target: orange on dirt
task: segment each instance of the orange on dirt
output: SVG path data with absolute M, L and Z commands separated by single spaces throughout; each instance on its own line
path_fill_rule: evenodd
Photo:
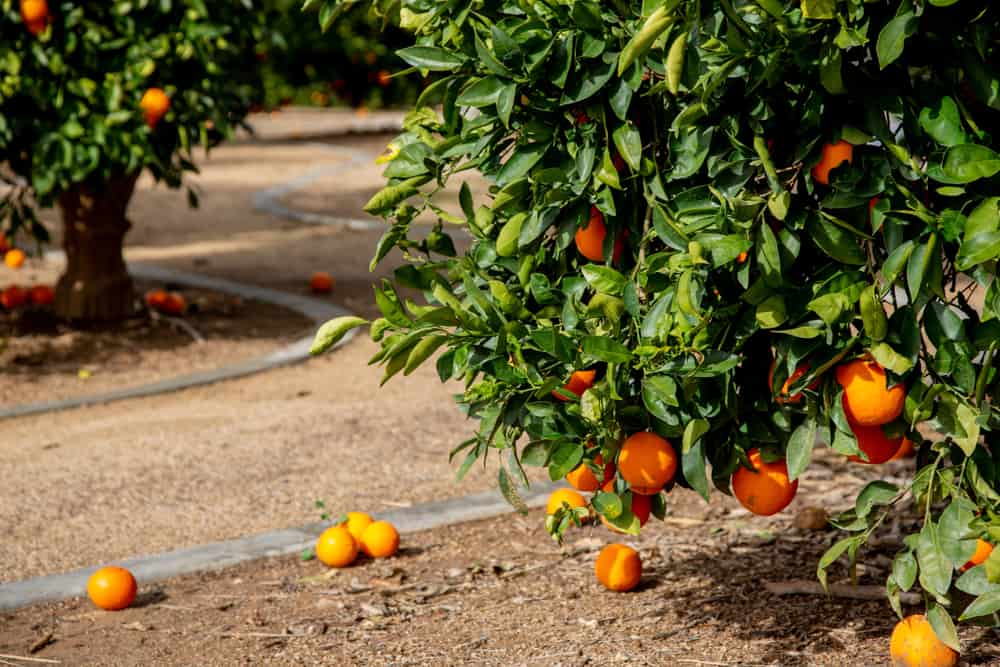
M 620 450 L 617 464 L 618 470 L 633 492 L 644 495 L 654 495 L 673 479 L 677 469 L 678 461 L 677 454 L 669 442 L 655 433 L 641 432 L 632 435 L 624 442 Z
M 576 491 L 569 489 L 557 489 L 549 497 L 546 508 L 547 515 L 553 515 L 566 503 L 572 508 L 586 507 L 587 502 L 583 496 Z
M 914 443 L 908 438 L 904 437 L 903 441 L 896 453 L 890 460 L 891 461 L 900 460 L 914 456 L 916 451 Z
M 601 484 L 606 483 L 613 480 L 616 470 L 614 463 L 609 462 L 605 464 L 602 457 L 599 453 L 594 460 L 595 464 L 603 469 L 603 480 L 599 481 L 591 469 L 587 464 L 582 463 L 566 476 L 566 480 L 578 491 L 593 492 L 600 488 Z
M 642 570 L 641 559 L 636 551 L 625 545 L 616 543 L 606 546 L 600 553 L 595 564 L 595 573 L 598 580 L 604 587 L 611 591 L 622 592 L 632 590 L 640 581 Z
M 604 262 L 603 246 L 607 231 L 603 215 L 596 207 L 592 207 L 590 216 L 587 225 L 577 230 L 575 237 L 576 246 L 581 255 L 594 262 Z M 613 251 L 613 261 L 617 262 L 620 258 L 624 247 L 623 238 L 619 235 L 615 240 Z
M 374 519 L 366 513 L 360 512 L 347 512 L 347 520 L 343 524 L 360 545 L 361 538 L 365 530 L 369 526 L 374 523 Z
M 169 293 L 167 291 L 160 289 L 148 291 L 144 298 L 146 304 L 150 309 L 158 311 L 162 310 L 163 307 L 169 297 Z
M 313 293 L 328 293 L 333 289 L 334 283 L 333 277 L 328 272 L 316 272 L 311 276 L 310 283 L 310 288 Z
M 797 367 L 793 373 L 789 376 L 782 386 L 780 394 L 774 398 L 776 402 L 783 405 L 788 404 L 800 404 L 804 397 L 802 393 L 798 393 L 789 395 L 790 387 L 800 378 L 807 374 L 810 368 L 809 362 L 805 362 Z M 777 360 L 773 361 L 768 374 L 768 385 L 773 396 L 774 373 L 777 365 Z M 808 389 L 816 389 L 819 385 L 819 381 L 817 380 L 809 385 Z
M 185 298 L 178 293 L 170 292 L 162 304 L 159 310 L 163 313 L 174 316 L 179 316 L 184 314 L 187 309 L 187 304 Z
M 769 516 L 780 512 L 790 504 L 796 493 L 798 486 L 798 480 L 790 483 L 785 460 L 765 463 L 758 449 L 753 449 L 746 453 L 754 470 L 741 466 L 734 473 L 731 481 L 733 494 L 745 508 L 756 515 Z
M 903 441 L 903 437 L 893 438 L 888 438 L 879 426 L 866 427 L 855 424 L 849 418 L 849 423 L 861 450 L 868 457 L 867 461 L 856 455 L 848 457 L 850 461 L 867 464 L 881 464 L 892 459 L 899 450 Z
M 35 285 L 29 289 L 29 299 L 32 304 L 38 306 L 48 306 L 54 304 L 55 296 L 53 289 L 46 285 Z
M 0 303 L 6 310 L 15 310 L 24 306 L 28 300 L 28 293 L 21 287 L 15 285 L 5 288 L 0 294 Z
M 580 397 L 595 384 L 596 370 L 583 370 L 581 371 L 574 371 L 571 375 L 569 381 L 562 388 Z M 554 390 L 551 394 L 558 399 L 564 401 L 570 400 Z
M 386 558 L 395 555 L 398 549 L 400 538 L 398 533 L 393 525 L 385 521 L 374 521 L 363 531 L 361 542 L 361 548 L 365 554 L 373 558 Z
M 640 527 L 644 526 L 648 521 L 652 508 L 652 496 L 632 493 L 631 510 L 632 514 L 639 520 Z M 625 533 L 614 526 L 603 516 L 601 516 L 601 522 L 609 529 L 615 532 Z M 602 487 L 602 491 L 614 493 L 614 481 L 613 479 L 606 482 Z
M 348 566 L 356 560 L 359 549 L 358 543 L 345 525 L 338 525 L 326 529 L 318 538 L 315 549 L 317 558 L 327 566 L 339 568 Z
M 891 636 L 890 645 L 891 662 L 894 667 L 953 667 L 958 663 L 959 654 L 938 639 L 926 617 L 920 613 L 906 617 L 897 623 Z
M 158 88 L 150 88 L 144 94 L 140 102 L 140 109 L 143 111 L 146 124 L 151 128 L 155 128 L 161 119 L 165 116 L 171 105 L 170 99 L 162 89 Z
M 16 269 L 20 268 L 24 263 L 26 259 L 26 255 L 24 251 L 16 248 L 14 249 L 8 250 L 4 256 L 4 262 L 9 268 Z
M 962 573 L 972 568 L 985 562 L 993 550 L 993 545 L 981 538 L 977 540 L 976 549 L 972 557 L 959 569 Z
M 88 580 L 87 589 L 88 595 L 93 603 L 99 608 L 109 611 L 116 611 L 124 609 L 131 605 L 137 594 L 137 585 L 134 576 L 126 569 L 114 566 L 100 568 Z
M 888 388 L 885 370 L 877 363 L 870 360 L 858 359 L 838 366 L 836 370 L 836 379 L 843 389 L 843 406 L 846 414 L 853 422 L 862 426 L 880 426 L 895 420 L 902 412 L 907 391 L 901 384 Z
M 817 182 L 824 185 L 828 185 L 831 171 L 845 162 L 852 163 L 853 159 L 853 145 L 843 140 L 841 140 L 833 144 L 828 143 L 823 146 L 819 162 L 813 167 L 812 172 L 813 179 Z

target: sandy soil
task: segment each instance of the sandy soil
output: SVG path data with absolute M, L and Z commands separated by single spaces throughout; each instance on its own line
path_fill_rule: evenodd
M 838 535 L 794 528 L 791 512 L 772 519 L 751 519 L 730 500 L 717 498 L 709 508 L 690 492 L 679 490 L 670 496 L 667 524 L 652 520 L 640 540 L 621 540 L 599 526 L 573 530 L 561 549 L 545 535 L 540 512 L 456 526 L 405 536 L 399 556 L 385 561 L 361 561 L 347 570 L 327 570 L 320 563 L 293 557 L 258 562 L 216 573 L 185 577 L 142 588 L 138 606 L 120 613 L 101 612 L 82 600 L 35 607 L 1 619 L 0 653 L 26 655 L 30 647 L 46 637 L 51 642 L 34 655 L 87 665 L 495 665 L 499 666 L 696 665 L 888 665 L 887 638 L 896 619 L 887 604 L 810 596 L 776 597 L 763 589 L 764 582 L 814 578 L 815 561 Z M 616 539 L 637 546 L 643 559 L 644 579 L 633 593 L 614 594 L 599 587 L 592 570 L 599 548 Z M 963 627 L 964 665 L 987 665 L 1000 663 L 1000 646 L 987 630 Z M 881 583 L 888 554 L 869 552 L 862 555 L 861 583 Z M 831 467 L 829 491 L 845 482 L 844 467 Z M 845 567 L 833 567 L 831 582 L 845 580 Z M 817 500 L 816 483 L 796 503 Z

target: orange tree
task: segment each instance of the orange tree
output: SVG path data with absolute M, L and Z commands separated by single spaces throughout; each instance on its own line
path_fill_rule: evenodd
M 618 463 L 618 477 L 590 500 L 591 509 L 565 506 L 547 520 L 556 535 L 591 510 L 626 533 L 639 531 L 634 494 L 652 492 L 653 515 L 664 515 L 661 487 L 641 488 L 646 472 L 673 476 L 662 490 L 684 485 L 707 498 L 713 485 L 762 515 L 780 511 L 791 499 L 817 445 L 868 463 L 889 458 L 906 436 L 919 445 L 918 471 L 905 487 L 878 480 L 859 490 L 856 505 L 833 521 L 848 534 L 821 558 L 819 577 L 843 555 L 853 563 L 864 542 L 891 513 L 910 506 L 922 521 L 897 554 L 886 587 L 898 613 L 900 591 L 923 589 L 930 622 L 944 642 L 958 647 L 952 616 L 995 622 L 1000 603 L 1000 550 L 984 555 L 1000 535 L 1000 442 L 995 438 L 1000 291 L 994 275 L 1000 250 L 1000 67 L 1000 9 L 993 3 L 969 0 L 610 0 L 486 0 L 476 3 L 384 0 L 379 8 L 416 34 L 416 43 L 398 54 L 415 69 L 442 73 L 410 115 L 386 171 L 388 183 L 366 207 L 389 223 L 372 265 L 398 247 L 407 261 L 374 291 L 383 316 L 370 324 L 387 378 L 413 370 L 436 352 L 439 377 L 466 383 L 458 401 L 480 428 L 451 454 L 464 456 L 461 472 L 493 452 L 499 460 L 500 487 L 513 499 L 525 465 L 545 465 L 554 481 L 584 464 L 600 476 L 598 460 Z M 431 196 L 470 170 L 490 180 L 489 199 L 477 203 L 462 184 L 460 216 L 436 208 Z M 322 351 L 361 319 L 333 320 L 319 331 L 314 349 Z M 428 233 L 414 233 L 413 220 L 428 209 L 440 220 Z M 466 250 L 458 252 L 449 229 L 472 236 Z M 395 286 L 418 289 L 424 299 L 401 298 Z M 345 3 L 327 0 L 321 11 L 332 17 Z M 979 565 L 964 570 L 983 539 Z
M 45 231 L 33 213 L 36 206 L 58 205 L 63 219 L 67 269 L 56 287 L 56 312 L 70 320 L 115 320 L 129 315 L 133 304 L 132 284 L 122 258 L 122 242 L 129 225 L 125 213 L 138 176 L 144 169 L 172 188 L 181 186 L 183 173 L 194 170 L 194 149 L 200 145 L 208 148 L 232 133 L 259 92 L 254 48 L 263 22 L 252 0 L 139 0 L 132 2 L 77 2 L 50 0 L 0 0 L 0 179 L 0 230 L 13 242 L 30 235 L 45 240 Z

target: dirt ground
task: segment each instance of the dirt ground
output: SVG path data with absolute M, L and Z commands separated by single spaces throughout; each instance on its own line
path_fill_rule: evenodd
M 20 404 L 77 397 L 125 387 L 134 387 L 186 373 L 206 370 L 267 354 L 282 345 L 311 334 L 315 327 L 310 319 L 282 307 L 221 293 L 172 285 L 140 282 L 136 285 L 138 297 L 150 290 L 167 288 L 181 294 L 188 304 L 188 312 L 181 318 L 163 316 L 143 310 L 121 325 L 75 329 L 60 323 L 49 309 L 32 309 L 0 314 L 0 339 L 6 339 L 0 350 L 0 404 Z
M 698 665 L 794 665 L 871 666 L 888 664 L 888 636 L 896 619 L 887 604 L 811 596 L 773 596 L 763 588 L 764 582 L 814 578 L 816 560 L 838 535 L 833 532 L 794 528 L 792 511 L 771 519 L 752 518 L 728 498 L 707 506 L 692 493 L 677 489 L 670 497 L 667 523 L 651 520 L 640 540 L 617 538 L 600 526 L 573 530 L 561 548 L 546 536 L 540 511 L 403 536 L 401 553 L 385 561 L 362 561 L 345 570 L 329 570 L 314 560 L 280 558 L 141 587 L 138 606 L 119 613 L 100 612 L 83 599 L 41 606 L 0 618 L 0 654 L 26 656 L 33 645 L 49 642 L 32 656 L 86 665 L 495 665 L 499 666 Z M 636 545 L 643 559 L 643 578 L 637 591 L 620 595 L 603 590 L 594 578 L 593 563 L 600 548 L 614 540 Z M 1000 664 L 1000 644 L 988 630 L 963 628 L 964 665 Z M 864 554 L 860 583 L 874 584 L 883 581 L 889 552 Z M 843 484 L 842 464 L 818 467 L 830 473 L 829 485 L 812 484 L 813 492 L 795 501 L 798 508 Z M 845 580 L 846 569 L 835 565 L 830 582 Z

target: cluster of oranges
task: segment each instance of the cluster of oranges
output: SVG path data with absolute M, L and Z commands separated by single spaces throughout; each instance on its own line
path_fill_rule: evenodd
M 6 311 L 13 311 L 29 305 L 44 307 L 50 306 L 54 303 L 55 297 L 54 290 L 48 285 L 37 285 L 27 288 L 16 285 L 9 285 L 0 292 L 0 304 Z M 9 269 L 19 269 L 23 266 L 27 256 L 23 250 L 11 247 L 5 235 L 0 232 L 0 253 L 3 257 L 4 263 Z
M 327 566 L 337 568 L 347 567 L 353 563 L 360 552 L 372 558 L 387 558 L 395 555 L 399 546 L 399 534 L 393 525 L 386 521 L 376 521 L 368 514 L 361 512 L 348 512 L 344 521 L 325 530 L 318 538 L 315 549 L 316 557 Z
M 147 292 L 144 299 L 147 306 L 150 310 L 163 314 L 173 316 L 182 316 L 187 310 L 187 303 L 185 298 L 180 293 L 167 291 L 162 289 L 157 289 Z

